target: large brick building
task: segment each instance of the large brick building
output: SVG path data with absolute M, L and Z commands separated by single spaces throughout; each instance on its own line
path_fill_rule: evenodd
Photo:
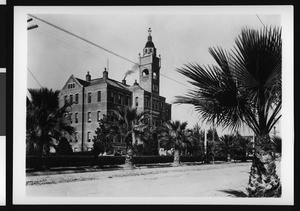
M 143 56 L 139 55 L 139 60 L 137 64 L 139 73 L 139 84 L 136 80 L 133 85 L 126 84 L 125 78 L 120 82 L 109 78 L 108 71 L 104 69 L 102 77 L 93 79 L 91 75 L 87 72 L 85 80 L 76 77 L 72 74 L 60 92 L 60 106 L 69 101 L 74 103 L 71 107 L 69 115 L 72 126 L 76 129 L 75 135 L 68 138 L 74 151 L 87 151 L 92 149 L 93 142 L 92 141 L 96 129 L 99 125 L 98 121 L 105 115 L 109 117 L 113 109 L 117 106 L 128 106 L 137 107 L 138 111 L 149 111 L 150 115 L 148 123 L 154 126 L 158 126 L 164 121 L 171 120 L 171 105 L 165 102 L 165 97 L 160 96 L 160 76 L 161 58 L 156 56 L 156 49 L 152 41 L 151 30 L 149 30 L 148 40 L 143 50 Z M 116 142 L 114 145 L 114 152 L 124 153 L 126 147 L 125 143 Z

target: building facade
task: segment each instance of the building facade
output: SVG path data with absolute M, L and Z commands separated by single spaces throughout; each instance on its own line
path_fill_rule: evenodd
M 161 58 L 156 56 L 156 49 L 152 41 L 151 30 L 149 30 L 149 36 L 143 51 L 143 55 L 139 55 L 139 59 L 138 63 L 139 69 L 139 84 L 136 80 L 133 85 L 126 84 L 125 78 L 120 82 L 109 78 L 107 69 L 105 68 L 101 78 L 92 79 L 92 76 L 87 72 L 85 80 L 76 77 L 71 75 L 60 92 L 59 98 L 61 106 L 70 101 L 73 103 L 69 113 L 69 121 L 76 131 L 73 136 L 66 135 L 72 147 L 74 152 L 79 151 L 88 151 L 92 149 L 93 145 L 92 140 L 99 125 L 100 120 L 104 115 L 109 117 L 113 110 L 119 106 L 124 106 L 137 107 L 138 112 L 145 111 L 150 113 L 148 123 L 154 126 L 158 126 L 163 122 L 171 119 L 171 105 L 165 102 L 165 97 L 159 95 L 160 91 L 160 76 Z M 125 153 L 126 147 L 125 143 L 117 142 L 113 143 L 114 151 L 123 154 Z

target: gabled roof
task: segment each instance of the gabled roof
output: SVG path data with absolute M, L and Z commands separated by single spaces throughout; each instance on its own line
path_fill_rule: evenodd
M 118 81 L 108 78 L 106 81 L 102 78 L 98 78 L 94 79 L 89 82 L 86 81 L 78 78 L 75 79 L 77 79 L 79 83 L 85 87 L 92 86 L 100 84 L 106 83 L 110 85 L 121 89 L 126 89 L 127 91 L 130 86 L 126 84 L 124 84 Z
M 119 88 L 128 90 L 128 89 L 130 86 L 126 84 L 124 84 L 118 81 L 111 79 L 107 79 L 107 83 L 112 86 L 117 87 Z
M 85 86 L 85 87 L 89 85 L 90 83 L 84 80 L 77 78 L 76 79 L 81 85 Z

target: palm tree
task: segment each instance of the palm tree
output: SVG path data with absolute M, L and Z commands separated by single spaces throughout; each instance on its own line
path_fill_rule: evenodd
M 233 145 L 235 157 L 236 156 L 241 158 L 241 161 L 245 162 L 247 157 L 247 154 L 251 153 L 253 150 L 253 142 L 252 144 L 251 139 L 243 137 L 239 134 L 237 133 L 235 136 L 234 143 L 233 141 L 234 147 Z
M 189 140 L 188 147 L 189 152 L 195 156 L 204 155 L 204 132 L 201 128 L 198 123 L 194 125 L 192 129 L 189 129 L 187 130 L 188 136 L 187 136 Z
M 160 127 L 156 127 L 154 126 L 148 125 L 140 136 L 142 143 L 140 146 L 142 146 L 142 154 L 145 155 L 158 155 L 159 151 L 159 143 L 157 137 L 157 132 L 158 132 Z
M 158 135 L 158 139 L 160 143 L 160 144 L 167 148 L 173 148 L 175 149 L 174 156 L 174 165 L 176 166 L 180 164 L 180 156 L 179 156 L 182 150 L 187 147 L 188 139 L 188 138 L 185 131 L 188 123 L 186 122 L 181 123 L 180 121 L 171 121 L 173 120 L 163 123 L 162 128 Z
M 49 155 L 50 151 L 50 145 L 55 138 L 57 140 L 63 136 L 64 131 L 70 135 L 74 133 L 74 129 L 69 123 L 68 114 L 68 107 L 72 104 L 68 103 L 60 107 L 59 104 L 59 91 L 53 91 L 52 89 L 44 88 L 39 89 L 29 89 L 30 97 L 31 99 L 27 98 L 27 120 L 26 122 L 27 126 L 26 137 L 26 141 L 36 146 L 38 154 L 41 160 L 41 166 L 38 167 L 41 168 L 46 169 L 47 167 L 46 161 Z
M 127 146 L 125 164 L 125 168 L 133 169 L 133 146 L 137 146 L 137 141 L 142 139 L 139 138 L 147 126 L 144 122 L 144 120 L 146 116 L 145 112 L 139 112 L 138 113 L 137 108 L 125 107 L 117 107 L 114 111 L 115 116 L 117 121 L 114 124 L 114 129 L 115 133 L 125 140 Z
M 233 50 L 229 52 L 224 51 L 221 47 L 213 48 L 209 48 L 209 52 L 213 57 L 217 64 L 203 67 L 195 63 L 188 64 L 177 70 L 182 74 L 186 76 L 190 79 L 189 83 L 196 87 L 188 91 L 187 96 L 177 96 L 176 103 L 192 104 L 201 115 L 204 121 L 225 127 L 228 127 L 234 130 L 240 127 L 242 123 L 247 124 L 255 133 L 257 137 L 255 145 L 255 152 L 250 174 L 248 188 L 248 193 L 250 197 L 256 197 L 281 196 L 281 184 L 276 172 L 276 168 L 272 154 L 271 140 L 269 134 L 271 130 L 280 117 L 281 103 L 281 48 L 282 44 L 281 37 L 281 28 L 270 27 L 259 30 L 252 30 L 245 27 L 235 41 L 235 46 Z M 266 163 L 269 165 L 262 165 Z
M 229 162 L 233 156 L 234 150 L 234 145 L 235 135 L 231 134 L 229 135 L 224 135 L 220 137 L 221 143 L 220 142 L 221 146 L 221 149 L 223 153 L 227 156 L 227 162 Z

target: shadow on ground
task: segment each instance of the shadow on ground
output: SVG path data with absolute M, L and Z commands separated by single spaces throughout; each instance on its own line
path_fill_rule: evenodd
M 225 190 L 219 190 L 222 192 L 227 193 L 233 196 L 238 197 L 248 197 L 248 195 L 244 192 L 239 190 L 227 189 Z

